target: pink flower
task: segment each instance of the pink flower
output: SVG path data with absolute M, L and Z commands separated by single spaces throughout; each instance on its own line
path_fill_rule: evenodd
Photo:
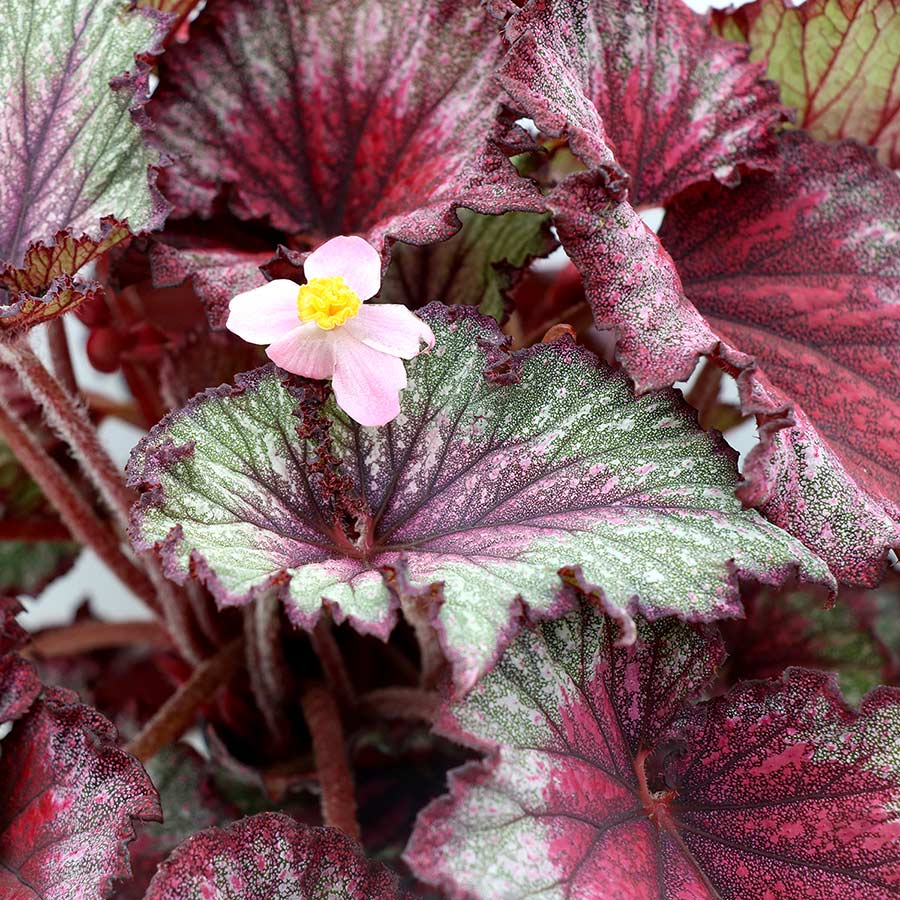
M 363 305 L 381 289 L 381 260 L 377 251 L 361 237 L 343 236 L 331 239 L 312 252 L 303 266 L 307 282 L 304 286 L 279 278 L 261 287 L 237 295 L 231 300 L 226 327 L 248 342 L 269 345 L 266 351 L 269 358 L 286 371 L 314 379 L 331 378 L 337 405 L 360 424 L 370 426 L 384 425 L 399 414 L 399 392 L 408 385 L 404 360 L 417 356 L 422 341 L 433 348 L 435 338 L 430 328 L 403 305 L 390 304 Z

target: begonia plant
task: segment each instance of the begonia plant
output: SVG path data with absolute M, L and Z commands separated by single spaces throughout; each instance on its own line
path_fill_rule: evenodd
M 0 900 L 886 900 L 900 896 L 900 187 L 900 11 L 897 0 L 761 0 L 703 14 L 675 0 L 7 0 L 0 16 Z M 109 588 L 79 576 L 90 552 L 110 571 Z M 115 422 L 129 426 L 128 464 L 116 463 Z M 51 605 L 67 594 L 76 613 L 61 621 Z

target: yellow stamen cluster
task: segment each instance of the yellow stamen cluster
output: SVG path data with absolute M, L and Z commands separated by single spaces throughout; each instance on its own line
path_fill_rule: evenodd
M 358 295 L 350 288 L 341 276 L 314 278 L 300 288 L 297 298 L 298 317 L 303 322 L 316 321 L 319 327 L 326 330 L 331 330 L 341 325 L 349 319 L 357 315 L 361 302 Z

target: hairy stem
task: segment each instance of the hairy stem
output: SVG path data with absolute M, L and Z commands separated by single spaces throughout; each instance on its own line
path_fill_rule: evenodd
M 58 382 L 29 347 L 21 342 L 0 343 L 0 360 L 15 370 L 22 384 L 41 407 L 51 428 L 67 443 L 87 476 L 99 492 L 123 535 L 127 531 L 129 511 L 133 498 L 115 464 L 101 444 L 97 432 L 81 403 Z
M 332 630 L 332 622 L 329 615 L 323 614 L 310 636 L 313 648 L 318 658 L 327 682 L 330 688 L 342 707 L 346 709 L 352 708 L 356 701 L 354 688 Z
M 139 733 L 126 747 L 126 751 L 142 761 L 147 761 L 161 749 L 173 742 L 194 724 L 198 711 L 216 692 L 219 688 L 225 685 L 240 667 L 244 658 L 244 638 L 238 638 L 225 646 L 214 655 L 200 664 L 192 674 L 160 708 Z
M 149 562 L 148 571 L 151 582 L 154 587 L 164 621 L 175 645 L 181 655 L 190 662 L 195 663 L 204 658 L 208 647 L 197 632 L 195 625 L 189 613 L 190 606 L 183 592 L 177 591 L 174 584 L 165 577 L 156 558 L 149 559 L 151 553 L 147 552 L 141 556 Z
M 158 622 L 124 622 L 84 621 L 66 626 L 48 629 L 33 637 L 31 643 L 24 649 L 27 655 L 48 658 L 77 655 L 104 649 L 137 645 L 171 647 L 171 641 L 166 631 Z
M 63 319 L 59 317 L 48 322 L 48 342 L 55 375 L 65 389 L 74 395 L 78 394 L 78 388 L 68 344 Z
M 127 534 L 130 507 L 134 497 L 126 486 L 121 473 L 99 440 L 99 435 L 82 404 L 59 383 L 27 345 L 17 342 L 0 344 L 0 360 L 14 368 L 22 384 L 42 408 L 51 427 L 69 446 L 84 472 L 98 490 L 121 534 Z M 153 553 L 142 553 L 138 558 L 148 573 L 154 600 L 152 607 L 163 612 L 164 618 L 179 651 L 190 661 L 196 661 L 204 656 L 202 650 L 196 642 L 184 600 L 164 575 L 158 558 Z
M 373 718 L 397 719 L 433 723 L 439 706 L 439 696 L 437 692 L 425 691 L 417 688 L 399 687 L 390 687 L 371 691 L 359 696 L 358 709 L 362 715 Z
M 286 748 L 289 737 L 285 715 L 285 702 L 291 678 L 281 648 L 281 625 L 279 615 L 280 601 L 272 595 L 259 598 L 250 606 L 244 608 L 247 660 L 251 686 L 257 702 L 278 749 Z
M 155 611 L 159 609 L 154 586 L 144 573 L 123 553 L 117 537 L 99 518 L 85 498 L 77 491 L 61 468 L 50 456 L 26 426 L 11 409 L 0 406 L 0 433 L 20 463 L 39 486 L 46 497 L 55 508 L 73 537 L 94 550 L 100 558 L 127 587 Z
M 325 685 L 320 682 L 307 682 L 301 693 L 302 709 L 311 734 L 314 753 L 322 792 L 321 799 L 322 814 L 326 825 L 339 828 L 357 841 L 361 835 L 356 815 L 356 805 L 353 781 L 347 756 L 338 708 L 332 695 Z

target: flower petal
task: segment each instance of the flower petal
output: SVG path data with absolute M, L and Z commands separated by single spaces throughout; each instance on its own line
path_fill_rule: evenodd
M 304 264 L 304 273 L 307 279 L 341 276 L 362 301 L 368 300 L 379 291 L 381 284 L 381 257 L 377 250 L 365 240 L 357 236 L 339 236 L 327 241 L 311 253 Z
M 352 418 L 364 426 L 381 426 L 394 419 L 399 414 L 399 393 L 407 384 L 406 369 L 401 359 L 374 350 L 345 335 L 338 349 L 333 384 L 337 405 Z
M 430 327 L 407 308 L 399 304 L 377 304 L 369 306 L 361 306 L 356 316 L 345 323 L 343 328 L 358 341 L 371 348 L 393 356 L 409 359 L 414 357 L 420 352 L 421 342 L 425 341 L 430 348 L 434 346 L 435 339 Z
M 266 350 L 267 356 L 280 367 L 291 373 L 314 379 L 330 378 L 334 372 L 336 355 L 335 351 L 336 339 L 336 332 L 323 330 L 313 321 L 298 326 L 272 343 Z
M 250 343 L 264 344 L 276 341 L 299 324 L 296 302 L 300 286 L 295 282 L 285 279 L 276 279 L 264 285 L 236 295 L 230 302 L 226 328 Z

